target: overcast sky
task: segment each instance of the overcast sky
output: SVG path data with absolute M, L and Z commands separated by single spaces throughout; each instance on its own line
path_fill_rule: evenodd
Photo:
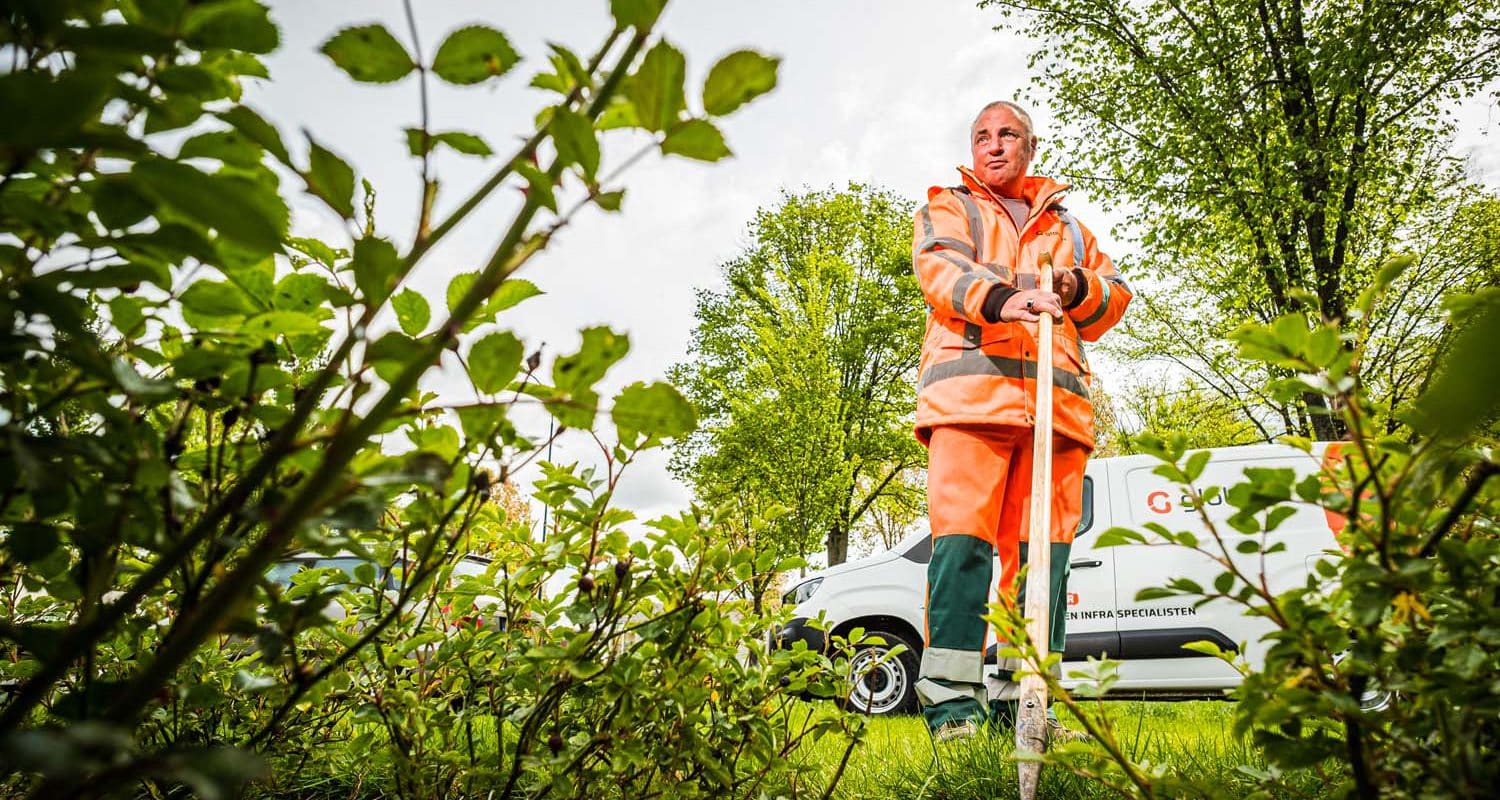
M 696 98 L 707 70 L 722 55 L 747 46 L 782 58 L 779 87 L 722 122 L 734 158 L 717 164 L 649 156 L 626 174 L 627 198 L 620 216 L 587 211 L 523 274 L 547 293 L 507 313 L 505 319 L 532 348 L 543 342 L 549 355 L 575 350 L 580 327 L 605 324 L 631 335 L 632 353 L 606 378 L 605 389 L 656 379 L 686 355 L 696 289 L 719 286 L 718 265 L 746 247 L 746 225 L 756 209 L 776 202 L 780 192 L 869 182 L 918 201 L 929 185 L 954 183 L 954 167 L 967 159 L 966 128 L 976 110 L 988 100 L 1014 97 L 1027 81 L 1028 40 L 1019 32 L 993 30 L 1002 20 L 964 0 L 758 0 L 675 0 L 658 28 L 687 55 L 689 97 Z M 268 62 L 274 80 L 253 86 L 246 99 L 276 123 L 290 142 L 304 128 L 351 163 L 379 192 L 378 218 L 383 235 L 409 243 L 420 190 L 417 165 L 407 152 L 402 129 L 420 122 L 416 77 L 386 87 L 353 83 L 316 50 L 338 28 L 379 20 L 411 48 L 400 0 L 352 2 L 271 0 L 284 44 Z M 546 65 L 547 41 L 562 42 L 586 58 L 609 29 L 605 0 L 425 0 L 416 4 L 421 49 L 429 61 L 446 33 L 476 21 L 504 30 L 525 60 L 511 75 L 478 87 L 456 88 L 433 83 L 432 128 L 480 133 L 499 154 L 511 151 L 549 95 L 525 86 L 531 74 Z M 506 189 L 425 259 L 413 283 L 431 302 L 438 320 L 448 277 L 484 263 L 515 205 L 515 194 Z M 683 509 L 691 494 L 665 472 L 665 452 L 640 463 L 621 487 L 620 503 L 646 519 Z M 1488 99 L 1461 109 L 1458 146 L 1483 184 L 1500 188 L 1500 155 L 1488 131 L 1500 123 L 1500 113 Z M 437 159 L 439 217 L 464 198 L 498 163 L 445 154 Z M 1128 247 L 1111 237 L 1111 221 L 1084 191 L 1074 191 L 1068 203 L 1128 272 Z M 349 240 L 338 219 L 303 198 L 294 204 L 294 232 L 336 242 Z M 593 441 L 573 434 L 560 440 L 554 461 L 594 460 Z M 604 173 L 634 150 L 640 139 L 616 134 L 606 137 Z M 462 400 L 461 383 L 440 379 L 431 386 Z M 533 434 L 545 434 L 545 418 L 522 413 Z M 1038 133 L 1047 137 L 1051 114 L 1035 108 Z M 520 478 L 527 492 L 534 472 Z

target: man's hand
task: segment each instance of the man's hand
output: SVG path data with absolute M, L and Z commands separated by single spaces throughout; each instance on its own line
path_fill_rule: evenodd
M 1040 320 L 1042 313 L 1049 313 L 1057 322 L 1063 319 L 1062 301 L 1058 294 L 1037 289 L 1017 291 L 1007 299 L 1001 309 L 1000 321 L 1007 322 L 1023 321 L 1034 322 Z
M 1056 268 L 1052 269 L 1053 277 L 1053 288 L 1064 306 L 1072 304 L 1078 290 L 1077 276 L 1072 269 Z

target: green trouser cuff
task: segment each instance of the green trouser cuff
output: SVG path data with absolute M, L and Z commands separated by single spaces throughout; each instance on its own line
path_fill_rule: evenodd
M 916 688 L 922 700 L 922 715 L 930 731 L 935 731 L 947 724 L 969 720 L 982 724 L 986 718 L 985 706 L 975 697 L 961 688 L 943 686 L 942 682 L 930 679 L 925 679 L 918 682 Z M 928 702 L 935 695 L 951 698 L 940 702 Z
M 959 650 L 983 650 L 987 626 L 983 620 L 990 596 L 995 551 L 991 543 L 978 537 L 960 533 L 934 536 L 932 553 L 927 570 L 927 647 L 938 647 Z M 968 680 L 980 680 L 977 674 Z
M 968 719 L 983 720 L 986 690 L 982 681 L 983 655 L 980 651 L 960 650 L 930 646 L 923 651 L 919 679 L 915 686 L 925 719 L 932 730 L 949 723 Z

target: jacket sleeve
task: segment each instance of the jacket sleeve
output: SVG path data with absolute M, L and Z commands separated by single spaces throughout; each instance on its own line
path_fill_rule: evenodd
M 1096 238 L 1086 227 L 1081 226 L 1085 247 L 1082 271 L 1088 287 L 1081 302 L 1066 312 L 1085 341 L 1095 342 L 1121 319 L 1133 295 L 1131 289 L 1116 269 L 1108 256 L 1099 250 Z
M 913 267 L 927 303 L 935 315 L 956 317 L 977 324 L 983 324 L 982 308 L 986 297 L 994 286 L 1003 282 L 995 273 L 977 263 L 974 243 L 969 230 L 969 222 L 962 203 L 951 190 L 944 189 L 930 195 L 930 202 L 917 212 L 914 223 Z

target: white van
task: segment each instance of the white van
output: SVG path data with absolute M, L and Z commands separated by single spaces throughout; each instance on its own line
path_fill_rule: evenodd
M 1071 552 L 1065 662 L 1103 656 L 1120 661 L 1115 693 L 1164 697 L 1219 696 L 1240 683 L 1240 675 L 1225 662 L 1182 648 L 1184 644 L 1207 639 L 1226 651 L 1243 650 L 1250 664 L 1258 664 L 1266 649 L 1260 638 L 1271 629 L 1268 621 L 1243 615 L 1240 605 L 1218 600 L 1196 608 L 1191 597 L 1136 601 L 1138 591 L 1184 576 L 1208 588 L 1223 568 L 1185 546 L 1137 544 L 1097 548 L 1098 533 L 1118 525 L 1140 530 L 1148 522 L 1160 523 L 1172 530 L 1193 530 L 1211 545 L 1211 539 L 1179 488 L 1152 471 L 1161 463 L 1152 456 L 1126 456 L 1090 460 L 1084 482 L 1083 517 Z M 879 714 L 916 711 L 915 681 L 923 643 L 925 582 L 932 537 L 925 531 L 872 558 L 849 562 L 810 575 L 785 594 L 783 601 L 795 605 L 794 618 L 777 635 L 778 646 L 787 647 L 799 640 L 821 649 L 826 634 L 808 623 L 822 614 L 829 634 L 844 635 L 857 627 L 883 637 L 889 645 L 862 649 L 852 666 L 857 674 L 896 644 L 905 644 L 909 652 L 885 662 L 853 689 L 853 706 Z M 1327 513 L 1317 506 L 1302 504 L 1266 543 L 1285 542 L 1285 550 L 1264 556 L 1264 572 L 1274 593 L 1302 585 L 1315 562 L 1337 546 Z M 1320 470 L 1325 445 L 1316 445 L 1311 454 L 1280 444 L 1215 449 L 1197 488 L 1240 484 L 1245 468 L 1291 468 L 1298 478 Z M 1251 575 L 1262 572 L 1261 555 L 1234 553 L 1234 544 L 1246 537 L 1226 525 L 1218 525 L 1235 557 Z M 1235 510 L 1221 498 L 1207 506 L 1215 522 L 1227 519 Z

